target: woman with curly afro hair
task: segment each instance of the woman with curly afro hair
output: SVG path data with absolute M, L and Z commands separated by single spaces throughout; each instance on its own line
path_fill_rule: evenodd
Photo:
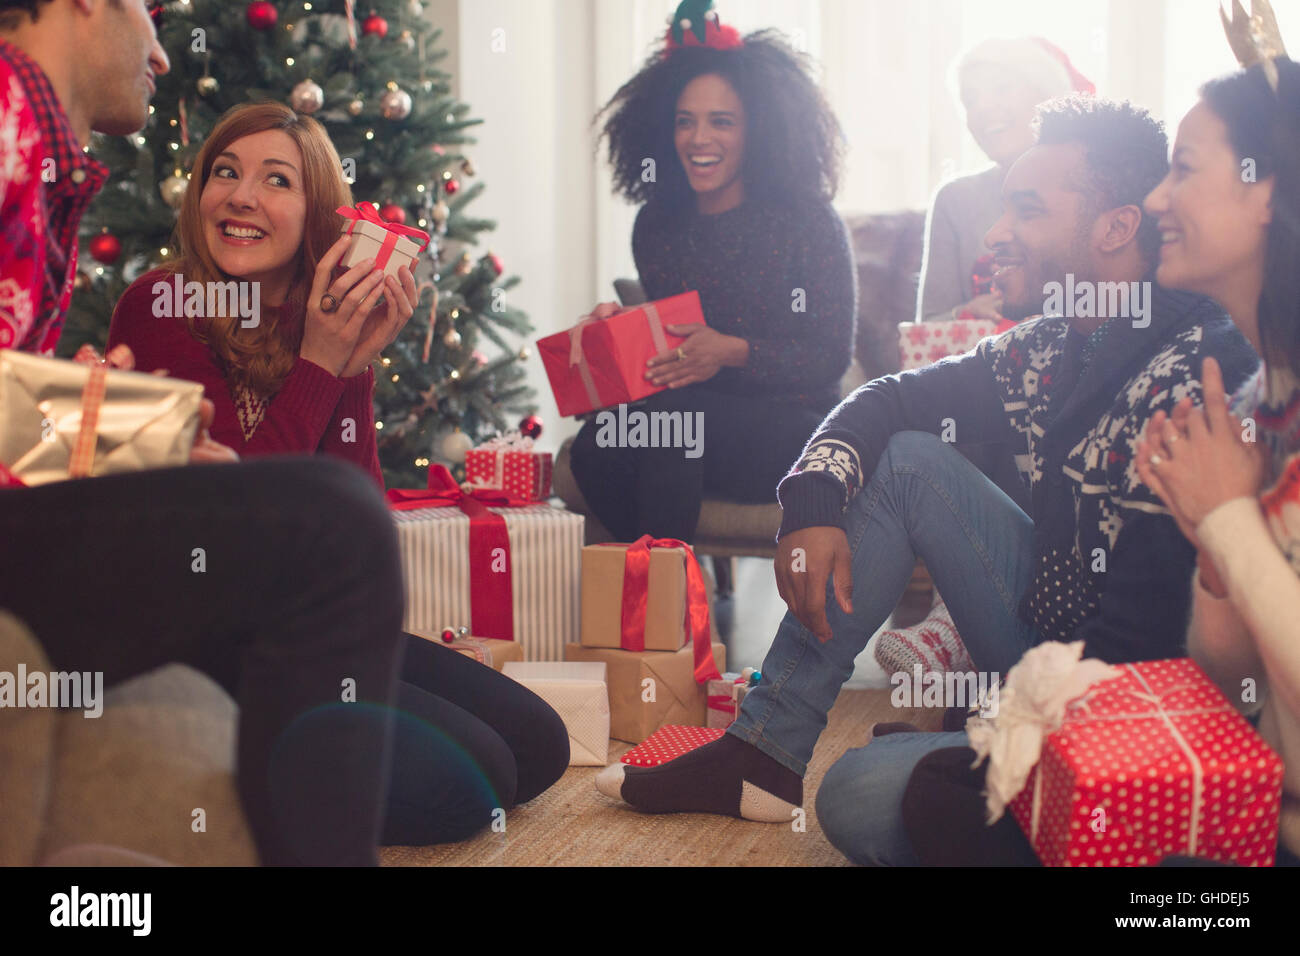
M 706 325 L 668 325 L 670 333 L 689 336 L 681 348 L 648 361 L 646 378 L 667 388 L 645 400 L 645 411 L 681 412 L 703 425 L 704 441 L 689 449 L 608 447 L 593 421 L 587 421 L 573 444 L 573 475 L 593 512 L 618 540 L 633 540 L 643 534 L 692 540 L 704 496 L 754 503 L 773 501 L 777 484 L 839 397 L 839 381 L 850 359 L 856 300 L 855 271 L 846 229 L 830 203 L 840 176 L 843 133 L 812 76 L 806 59 L 771 30 L 740 36 L 709 13 L 692 26 L 679 21 L 670 27 L 668 40 L 613 97 L 600 114 L 617 193 L 641 205 L 631 239 L 642 288 L 651 301 L 696 290 Z M 614 303 L 600 304 L 591 314 L 602 319 L 619 310 Z

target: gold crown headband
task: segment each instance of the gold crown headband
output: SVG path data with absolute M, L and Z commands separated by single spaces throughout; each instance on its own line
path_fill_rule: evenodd
M 1251 0 L 1251 14 L 1247 15 L 1240 0 L 1232 0 L 1232 20 L 1228 18 L 1220 5 L 1220 15 L 1228 41 L 1240 65 L 1245 69 L 1260 63 L 1272 90 L 1277 93 L 1279 85 L 1279 75 L 1274 59 L 1287 56 L 1273 9 L 1267 0 Z

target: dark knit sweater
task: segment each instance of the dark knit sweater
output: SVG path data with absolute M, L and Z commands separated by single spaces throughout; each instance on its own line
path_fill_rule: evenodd
M 1135 447 L 1149 418 L 1158 410 L 1169 411 L 1186 395 L 1199 402 L 1201 359 L 1210 354 L 1220 361 L 1229 390 L 1240 384 L 1258 363 L 1254 351 L 1213 303 L 1202 297 L 1155 288 L 1153 292 L 1150 327 L 1138 329 L 1127 319 L 1114 319 L 1085 365 L 1083 336 L 1070 332 L 1068 320 L 1057 316 L 1032 320 L 978 344 L 970 353 L 863 385 L 827 418 L 777 492 L 784 510 L 781 534 L 812 526 L 842 526 L 847 501 L 869 481 L 892 434 L 906 429 L 942 434 L 945 419 L 953 420 L 957 442 L 1005 442 L 1024 452 L 1016 458 L 1031 493 L 1036 569 L 1034 580 L 1021 602 L 1020 613 L 1043 640 L 1085 640 L 1087 654 L 1115 663 L 1182 656 L 1190 603 L 1188 583 L 1195 553 L 1161 503 L 1136 475 Z
M 672 214 L 650 203 L 640 209 L 633 232 L 633 251 L 641 283 L 652 301 L 692 290 L 699 292 L 705 323 L 721 333 L 746 339 L 750 349 L 746 366 L 722 369 L 707 384 L 724 393 L 785 395 L 793 402 L 828 411 L 839 399 L 839 381 L 850 362 L 856 305 L 856 277 L 847 229 L 831 205 L 824 202 L 795 206 L 750 199 L 728 212 L 705 216 L 693 210 Z

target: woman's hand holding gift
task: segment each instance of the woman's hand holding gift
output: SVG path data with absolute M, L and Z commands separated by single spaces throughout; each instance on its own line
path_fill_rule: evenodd
M 414 307 L 419 297 L 411 269 L 403 265 L 398 270 L 397 276 L 385 276 L 383 300 L 374 306 L 366 318 L 354 351 L 340 374 L 340 378 L 350 378 L 363 373 L 368 366 L 378 358 L 383 349 L 394 341 L 413 314 Z
M 677 349 L 648 360 L 646 378 L 654 384 L 677 388 L 711 379 L 723 367 L 742 367 L 748 362 L 749 346 L 745 339 L 720 333 L 707 325 L 695 324 L 665 325 L 667 333 L 687 338 Z
M 1194 408 L 1189 398 L 1178 403 L 1171 416 L 1159 411 L 1153 416 L 1138 446 L 1136 464 L 1140 477 L 1165 504 L 1188 540 L 1199 548 L 1196 529 L 1204 518 L 1219 505 L 1240 497 L 1256 497 L 1264 481 L 1265 458 L 1261 449 L 1252 441 L 1244 440 L 1245 425 L 1230 413 L 1219 364 L 1212 358 L 1204 359 L 1202 375 L 1204 407 Z M 1223 594 L 1223 588 L 1211 562 L 1198 553 L 1203 583 L 1212 593 Z
M 343 235 L 325 254 L 318 263 L 308 298 L 303 339 L 299 354 L 339 378 L 348 367 L 361 338 L 366 321 L 383 291 L 385 276 L 372 259 L 365 260 L 333 279 L 333 272 L 351 241 L 351 236 Z

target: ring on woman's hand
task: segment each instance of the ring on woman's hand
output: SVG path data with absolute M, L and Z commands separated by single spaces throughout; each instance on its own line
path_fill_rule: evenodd
M 1158 466 L 1163 463 L 1163 459 L 1157 454 L 1152 454 L 1150 457 L 1150 463 L 1154 466 Z
M 1166 438 L 1167 444 L 1173 445 L 1172 444 L 1179 440 L 1180 436 L 1175 432 L 1169 434 Z
M 336 311 L 339 307 L 339 300 L 331 294 L 327 293 L 321 296 L 320 307 L 323 312 L 332 313 Z
M 678 361 L 686 360 L 686 356 L 682 347 L 678 347 L 676 351 Z

